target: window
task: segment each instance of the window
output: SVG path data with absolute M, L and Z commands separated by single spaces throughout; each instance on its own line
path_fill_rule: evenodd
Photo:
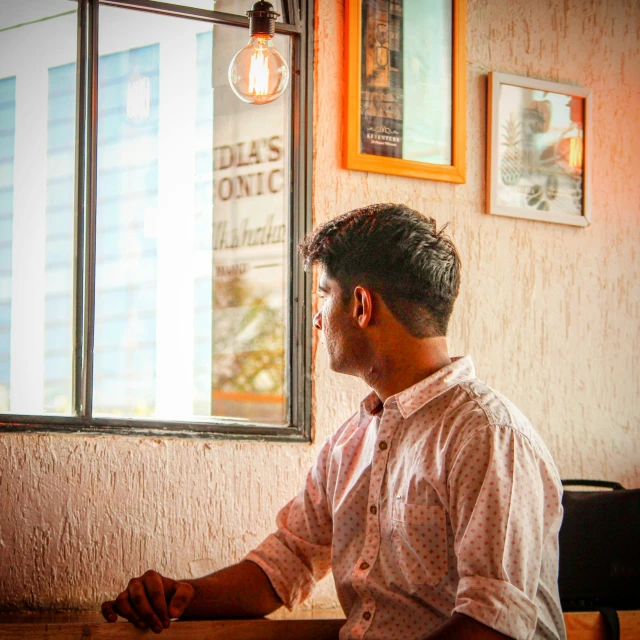
M 0 18 L 0 424 L 9 429 L 253 437 L 305 440 L 309 437 L 310 289 L 295 249 L 310 226 L 310 108 L 311 2 L 275 1 L 279 14 L 274 42 L 291 67 L 291 84 L 281 98 L 265 106 L 248 105 L 237 98 L 226 81 L 231 57 L 250 39 L 245 14 L 252 4 L 238 0 L 193 1 L 180 5 L 141 0 L 36 0 L 13 4 Z

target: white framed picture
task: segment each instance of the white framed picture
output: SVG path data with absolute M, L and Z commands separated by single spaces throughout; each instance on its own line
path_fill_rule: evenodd
M 591 222 L 590 202 L 591 92 L 584 88 L 491 71 L 488 84 L 487 203 L 488 213 L 492 214 L 585 227 Z

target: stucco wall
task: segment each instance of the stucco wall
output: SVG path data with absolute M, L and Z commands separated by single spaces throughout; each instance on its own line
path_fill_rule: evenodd
M 562 475 L 616 479 L 631 487 L 640 487 L 640 186 L 637 147 L 640 131 L 640 6 L 635 0 L 586 1 L 582 0 L 468 0 L 468 180 L 461 186 L 341 170 L 343 2 L 317 0 L 314 211 L 316 221 L 374 201 L 402 201 L 447 223 L 465 264 L 463 286 L 450 331 L 451 351 L 473 355 L 480 377 L 510 397 L 529 415 L 554 454 Z M 152 567 L 173 576 L 194 576 L 236 561 L 271 529 L 277 509 L 297 490 L 322 440 L 355 409 L 364 388 L 357 380 L 341 378 L 329 371 L 323 352 L 316 350 L 314 388 L 315 444 L 209 443 L 176 440 L 0 434 L 0 608 L 90 608 L 122 588 L 130 576 Z M 594 90 L 593 225 L 582 229 L 484 215 L 486 73 L 492 70 L 580 84 Z M 335 603 L 328 581 L 313 602 L 322 607 Z

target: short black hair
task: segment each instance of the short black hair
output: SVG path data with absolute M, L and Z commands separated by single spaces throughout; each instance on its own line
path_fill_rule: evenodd
M 329 275 L 340 284 L 345 301 L 349 299 L 356 285 L 360 285 L 370 288 L 379 294 L 394 316 L 414 337 L 422 338 L 446 335 L 447 327 L 459 289 L 461 264 L 459 256 L 450 238 L 444 234 L 444 227 L 438 231 L 435 220 L 402 205 L 389 203 L 372 205 L 354 210 L 327 221 L 306 237 L 299 247 L 307 271 L 316 263 L 320 263 Z

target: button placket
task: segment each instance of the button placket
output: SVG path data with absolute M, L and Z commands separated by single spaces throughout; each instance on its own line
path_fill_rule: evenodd
M 356 621 L 352 631 L 351 637 L 356 638 L 360 638 L 364 637 L 371 626 L 373 617 L 374 617 L 376 609 L 375 601 L 370 598 L 363 598 L 360 605 L 360 612 L 358 616 L 359 619 Z
M 368 501 L 368 508 L 369 512 L 365 525 L 365 538 L 363 547 L 352 573 L 352 587 L 360 598 L 363 613 L 368 613 L 368 618 L 361 614 L 360 623 L 355 625 L 353 629 L 353 638 L 361 637 L 370 627 L 376 604 L 367 585 L 369 575 L 378 560 L 381 542 L 380 525 L 381 512 L 380 507 L 381 493 L 393 434 L 399 422 L 397 408 L 384 413 L 378 427 L 377 439 L 373 450 Z
M 368 558 L 377 559 L 379 551 L 380 539 L 380 516 L 378 506 L 380 502 L 382 484 L 387 462 L 387 457 L 374 454 L 374 462 L 372 466 L 372 474 L 374 474 L 370 485 L 369 498 L 369 516 L 366 521 L 365 546 L 365 550 Z
M 389 444 L 392 435 L 392 431 L 397 424 L 397 420 L 389 420 L 390 411 L 382 416 L 378 428 L 378 440 L 373 453 L 372 467 L 370 479 L 369 498 L 369 516 L 366 521 L 365 530 L 365 543 L 353 574 L 353 589 L 362 597 L 368 595 L 366 583 L 369 574 L 379 555 L 381 537 L 380 532 L 380 516 L 379 505 L 382 486 L 388 459 Z M 370 603 L 375 607 L 375 602 Z

